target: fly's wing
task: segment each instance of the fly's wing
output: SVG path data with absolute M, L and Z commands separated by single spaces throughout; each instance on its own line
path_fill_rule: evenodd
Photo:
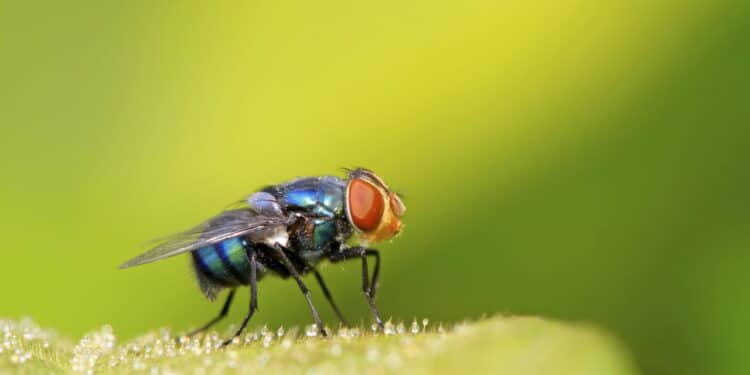
M 288 238 L 283 216 L 271 216 L 261 215 L 250 209 L 245 208 L 226 211 L 192 229 L 161 240 L 159 245 L 148 251 L 124 263 L 119 267 L 122 269 L 153 262 L 180 254 L 196 250 L 237 236 L 247 236 L 250 241 L 256 243 L 266 243 L 272 246 L 276 244 L 287 246 Z

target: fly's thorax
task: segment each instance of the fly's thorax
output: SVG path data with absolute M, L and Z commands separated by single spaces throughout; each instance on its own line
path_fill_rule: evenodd
M 346 226 L 346 222 L 339 217 L 330 218 L 326 217 L 301 216 L 288 230 L 289 231 L 290 245 L 292 249 L 300 254 L 321 251 L 327 251 L 337 244 L 344 233 L 349 233 L 350 231 Z
M 285 213 L 294 212 L 302 213 L 306 215 L 320 217 L 334 217 L 342 214 L 344 209 L 344 196 L 345 182 L 337 177 L 331 176 L 323 176 L 321 177 L 309 177 L 297 179 L 283 184 L 268 187 L 262 191 L 272 195 Z
M 278 240 L 288 239 L 288 246 L 282 247 L 291 248 L 298 253 L 319 251 L 327 249 L 340 237 L 343 231 L 349 232 L 349 228 L 341 223 L 345 222 L 344 207 L 344 192 L 346 184 L 340 178 L 331 176 L 301 178 L 285 183 L 268 187 L 261 192 L 252 195 L 247 201 L 257 210 L 272 213 L 281 211 L 283 215 L 294 217 L 294 223 L 287 228 L 287 238 L 279 233 Z
M 347 218 L 354 230 L 353 240 L 361 245 L 367 244 L 389 239 L 397 235 L 402 230 L 403 225 L 400 219 L 404 214 L 406 209 L 399 196 L 388 187 L 383 180 L 371 171 L 364 169 L 357 169 L 350 172 L 345 193 L 345 210 Z

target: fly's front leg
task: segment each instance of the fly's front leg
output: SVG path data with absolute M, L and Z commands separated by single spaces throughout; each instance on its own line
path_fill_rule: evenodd
M 355 258 L 361 258 L 362 262 L 362 289 L 372 314 L 379 327 L 383 329 L 384 325 L 381 318 L 374 301 L 375 292 L 379 274 L 380 266 L 380 258 L 378 250 L 359 247 L 353 247 L 337 252 L 332 253 L 329 258 L 333 263 Z M 376 260 L 372 281 L 369 280 L 369 272 L 367 260 L 367 256 L 374 256 Z
M 373 276 L 371 281 L 369 285 L 370 285 L 370 295 L 372 299 L 374 299 L 378 284 L 380 268 L 380 255 L 378 250 L 372 249 L 365 249 L 366 256 L 373 256 L 375 259 L 375 264 L 373 272 Z
M 284 252 L 282 248 L 278 246 L 271 247 L 271 249 L 275 258 L 280 261 L 295 280 L 305 297 L 319 331 L 322 336 L 327 336 L 323 323 L 312 301 L 310 292 L 304 283 L 301 277 L 294 266 Z
M 364 248 L 361 255 L 362 263 L 362 273 L 363 291 L 367 300 L 369 307 L 378 326 L 382 329 L 384 329 L 384 325 L 374 302 L 374 293 L 375 287 L 369 284 L 368 268 L 367 259 L 367 253 Z M 373 275 L 377 276 L 377 272 Z M 376 277 L 373 277 L 374 282 Z

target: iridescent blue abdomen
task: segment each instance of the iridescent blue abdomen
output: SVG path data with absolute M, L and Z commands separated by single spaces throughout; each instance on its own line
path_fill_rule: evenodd
M 246 285 L 249 281 L 250 264 L 247 255 L 247 248 L 248 244 L 241 238 L 232 238 L 197 250 L 192 253 L 196 271 L 200 273 L 207 279 L 216 284 L 227 287 L 242 285 Z

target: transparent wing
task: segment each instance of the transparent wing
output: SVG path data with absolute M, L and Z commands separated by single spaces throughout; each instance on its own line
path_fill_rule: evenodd
M 280 229 L 285 229 L 284 216 L 267 216 L 261 215 L 250 209 L 245 208 L 225 211 L 213 218 L 187 231 L 159 240 L 159 244 L 150 250 L 129 260 L 119 267 L 123 269 L 152 262 L 202 248 L 230 238 L 246 235 L 251 242 L 262 242 L 278 233 Z

